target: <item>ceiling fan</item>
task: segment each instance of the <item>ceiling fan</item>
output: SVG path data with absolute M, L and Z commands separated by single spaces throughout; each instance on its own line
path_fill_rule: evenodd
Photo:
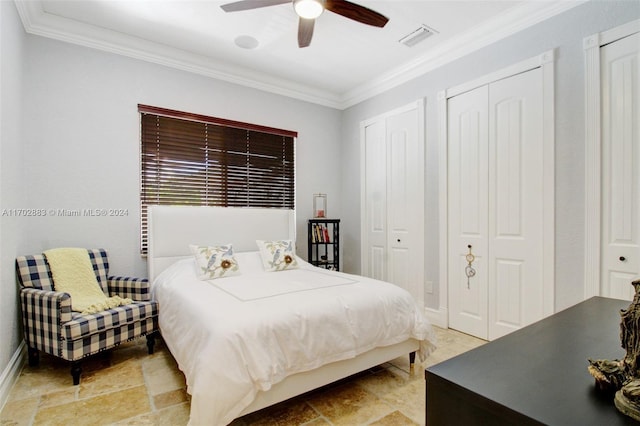
M 242 0 L 222 5 L 221 8 L 226 12 L 232 12 L 241 11 L 277 5 L 292 2 L 295 12 L 299 15 L 298 36 L 298 44 L 300 48 L 309 46 L 313 35 L 315 20 L 325 9 L 358 22 L 377 27 L 384 27 L 388 21 L 388 18 L 370 9 L 345 0 Z

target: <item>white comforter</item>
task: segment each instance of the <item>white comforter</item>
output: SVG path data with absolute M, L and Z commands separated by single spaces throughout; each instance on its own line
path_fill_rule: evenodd
M 301 269 L 279 272 L 262 272 L 258 252 L 236 254 L 242 275 L 203 282 L 196 278 L 194 260 L 188 259 L 177 262 L 162 273 L 153 283 L 153 292 L 161 307 L 159 321 L 163 337 L 186 377 L 188 392 L 192 395 L 190 425 L 227 425 L 252 402 L 258 392 L 269 390 L 271 386 L 292 374 L 313 369 L 328 363 L 351 358 L 372 349 L 397 343 L 413 338 L 421 341 L 419 356 L 422 361 L 433 348 L 434 337 L 431 327 L 408 292 L 394 285 L 358 276 L 326 271 L 314 267 L 299 259 Z

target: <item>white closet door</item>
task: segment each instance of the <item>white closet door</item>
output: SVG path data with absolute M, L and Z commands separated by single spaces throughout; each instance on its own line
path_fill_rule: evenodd
M 640 275 L 640 73 L 640 34 L 636 33 L 601 48 L 602 112 L 602 261 L 601 292 L 602 296 L 631 300 L 634 292 L 630 282 Z
M 492 340 L 544 317 L 543 257 L 544 229 L 543 202 L 544 190 L 542 69 L 536 68 L 448 99 L 448 240 L 449 314 L 450 327 L 482 338 Z M 472 265 L 476 274 L 468 279 L 466 272 L 469 245 L 475 258 Z
M 488 337 L 488 273 L 487 266 L 488 242 L 488 87 L 484 86 L 449 99 L 448 104 L 448 201 L 449 250 L 448 257 L 449 321 L 450 327 L 485 339 Z M 469 244 L 475 259 L 472 265 L 476 272 L 474 277 L 467 279 L 465 272 L 467 262 L 465 258 L 469 251 Z
M 387 280 L 409 291 L 420 305 L 424 305 L 424 183 L 424 151 L 421 132 L 421 109 L 413 108 L 386 118 L 387 160 L 387 196 L 388 240 L 387 244 L 389 256 Z
M 363 196 L 362 229 L 362 275 L 391 282 L 409 291 L 420 306 L 424 306 L 424 102 L 420 101 L 362 123 Z
M 538 68 L 497 82 L 489 84 L 489 204 L 489 253 L 488 257 L 489 303 L 489 341 L 502 336 L 543 317 L 543 179 L 542 70 Z
M 364 189 L 364 213 L 363 258 L 362 267 L 364 275 L 380 280 L 386 280 L 388 275 L 386 258 L 387 254 L 387 160 L 386 127 L 384 121 L 376 121 L 364 127 Z

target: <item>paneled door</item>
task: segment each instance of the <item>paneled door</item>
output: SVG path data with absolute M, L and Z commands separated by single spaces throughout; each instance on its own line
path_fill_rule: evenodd
M 449 270 L 449 327 L 486 339 L 488 334 L 488 270 L 487 266 L 488 248 L 488 168 L 489 164 L 488 157 L 489 150 L 488 139 L 488 85 L 476 89 L 451 98 L 448 102 L 449 139 L 448 144 L 449 232 L 448 254 Z M 466 277 L 468 262 L 466 258 L 469 253 L 475 256 L 470 266 L 476 271 L 473 277 Z
M 640 276 L 640 69 L 640 32 L 601 47 L 602 145 L 602 227 L 601 232 L 602 240 L 601 295 L 609 297 L 631 300 L 634 294 L 631 281 Z
M 542 124 L 542 69 L 538 68 L 491 84 L 489 96 L 489 259 L 491 266 L 489 270 L 489 339 L 493 340 L 543 318 L 543 216 L 544 176 Z
M 488 84 L 451 98 L 448 103 L 448 209 L 449 327 L 489 340 L 495 339 L 543 317 L 543 216 L 544 174 L 542 132 L 543 109 L 542 70 L 538 68 Z
M 362 234 L 362 275 L 391 282 L 409 291 L 420 305 L 424 303 L 424 105 L 423 100 L 362 123 L 363 195 Z
M 384 280 L 388 277 L 387 252 L 388 237 L 387 202 L 387 157 L 386 124 L 384 120 L 377 120 L 364 125 L 362 138 L 364 142 L 362 147 L 363 155 L 362 165 L 363 169 L 362 202 L 363 215 L 362 226 L 362 274 L 375 279 Z

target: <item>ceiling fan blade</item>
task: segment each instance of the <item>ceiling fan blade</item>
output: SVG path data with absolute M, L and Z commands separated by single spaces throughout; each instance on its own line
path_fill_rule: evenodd
M 298 44 L 300 48 L 306 47 L 310 45 L 312 39 L 315 22 L 315 19 L 309 19 L 299 18 L 298 35 Z
M 291 3 L 291 0 L 243 0 L 221 5 L 221 8 L 226 12 L 232 12 L 241 11 L 259 8 L 277 5 L 287 3 Z
M 345 0 L 325 0 L 325 9 L 361 23 L 377 27 L 384 27 L 388 21 L 388 18 L 374 11 L 363 6 L 358 5 Z

